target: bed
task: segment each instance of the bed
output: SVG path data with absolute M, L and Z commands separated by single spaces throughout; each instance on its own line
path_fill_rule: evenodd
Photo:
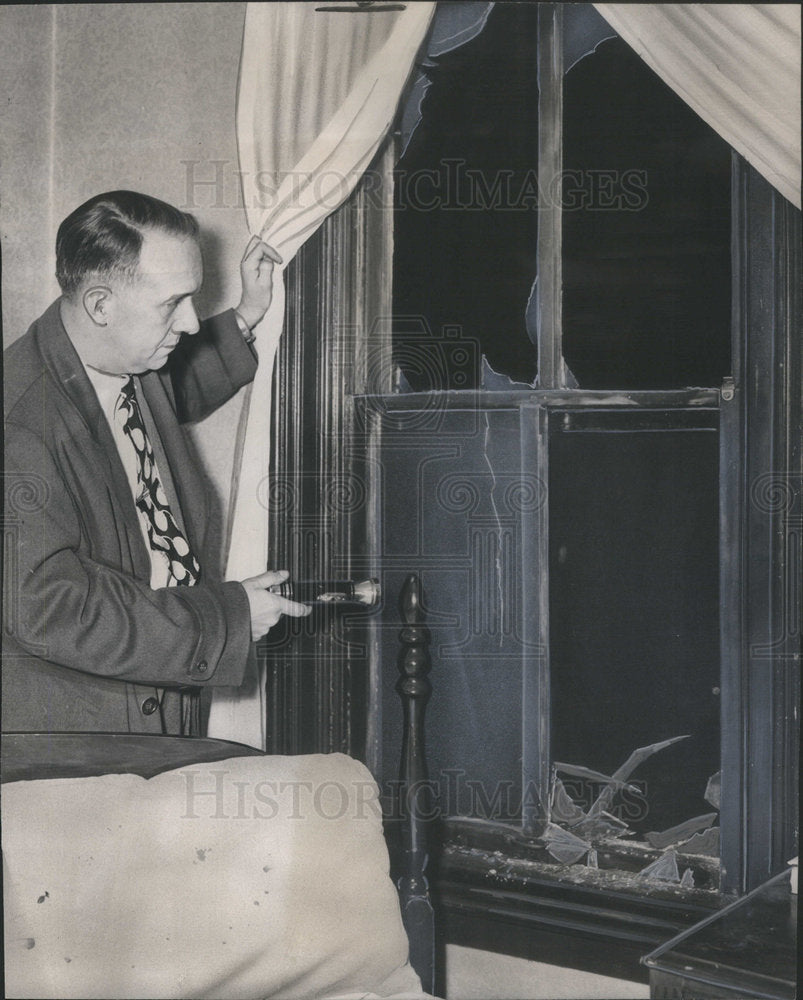
M 432 912 L 423 870 L 427 858 L 422 825 L 414 813 L 403 820 L 401 878 L 392 883 L 377 785 L 364 765 L 342 754 L 271 756 L 225 741 L 154 736 L 16 733 L 3 735 L 3 854 L 6 997 L 108 998 L 427 997 L 432 989 Z M 406 711 L 402 780 L 409 786 L 425 775 L 421 741 L 426 669 L 418 643 L 424 631 L 415 585 L 408 598 L 399 687 Z

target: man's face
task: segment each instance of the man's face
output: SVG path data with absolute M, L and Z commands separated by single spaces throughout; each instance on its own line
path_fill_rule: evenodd
M 131 281 L 116 281 L 113 286 L 104 347 L 105 370 L 117 373 L 138 373 L 163 367 L 182 334 L 192 335 L 198 332 L 199 324 L 192 298 L 200 289 L 203 271 L 200 251 L 195 239 L 178 237 L 158 230 L 149 230 L 144 234 L 137 275 Z

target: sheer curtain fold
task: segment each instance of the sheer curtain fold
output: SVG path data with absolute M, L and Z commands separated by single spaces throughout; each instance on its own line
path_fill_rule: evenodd
M 434 2 L 409 3 L 403 11 L 344 13 L 315 10 L 327 3 L 247 3 L 237 105 L 237 132 L 244 200 L 250 232 L 258 234 L 282 254 L 284 264 L 274 270 L 274 297 L 271 307 L 255 332 L 260 364 L 254 384 L 245 391 L 237 441 L 229 512 L 226 579 L 242 579 L 265 571 L 268 559 L 268 514 L 265 503 L 267 477 L 270 471 L 270 420 L 273 365 L 284 321 L 284 269 L 303 243 L 353 190 L 390 129 L 403 90 L 433 14 Z M 217 689 L 213 695 L 208 728 L 209 736 L 231 739 L 265 749 L 265 677 L 240 689 Z
M 652 4 L 594 3 L 595 8 L 656 73 L 765 178 L 798 208 L 801 204 L 800 69 L 801 46 L 800 11 L 799 4 Z

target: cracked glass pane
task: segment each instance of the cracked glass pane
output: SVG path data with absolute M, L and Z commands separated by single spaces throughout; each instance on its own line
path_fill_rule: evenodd
M 415 363 L 416 353 L 427 352 L 450 335 L 472 346 L 477 359 L 484 354 L 489 371 L 530 386 L 537 374 L 537 351 L 528 333 L 526 313 L 535 280 L 538 215 L 538 90 L 534 59 L 538 4 L 494 4 L 481 30 L 459 47 L 428 59 L 423 71 L 430 82 L 420 103 L 421 118 L 410 137 L 395 173 L 393 306 L 395 353 L 409 388 L 420 391 L 477 388 L 481 382 L 479 365 L 468 380 L 459 365 L 460 351 L 447 350 L 443 367 Z M 422 339 L 410 335 L 408 318 L 417 316 L 426 331 Z

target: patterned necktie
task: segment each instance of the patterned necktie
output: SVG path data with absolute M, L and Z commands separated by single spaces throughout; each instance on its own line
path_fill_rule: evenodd
M 121 392 L 115 407 L 115 415 L 136 452 L 138 495 L 135 502 L 139 512 L 144 519 L 152 551 L 161 552 L 168 561 L 170 574 L 168 586 L 191 586 L 199 580 L 200 566 L 192 552 L 185 536 L 175 521 L 158 475 L 152 447 L 147 434 L 140 407 L 136 398 L 133 376 L 129 376 Z

